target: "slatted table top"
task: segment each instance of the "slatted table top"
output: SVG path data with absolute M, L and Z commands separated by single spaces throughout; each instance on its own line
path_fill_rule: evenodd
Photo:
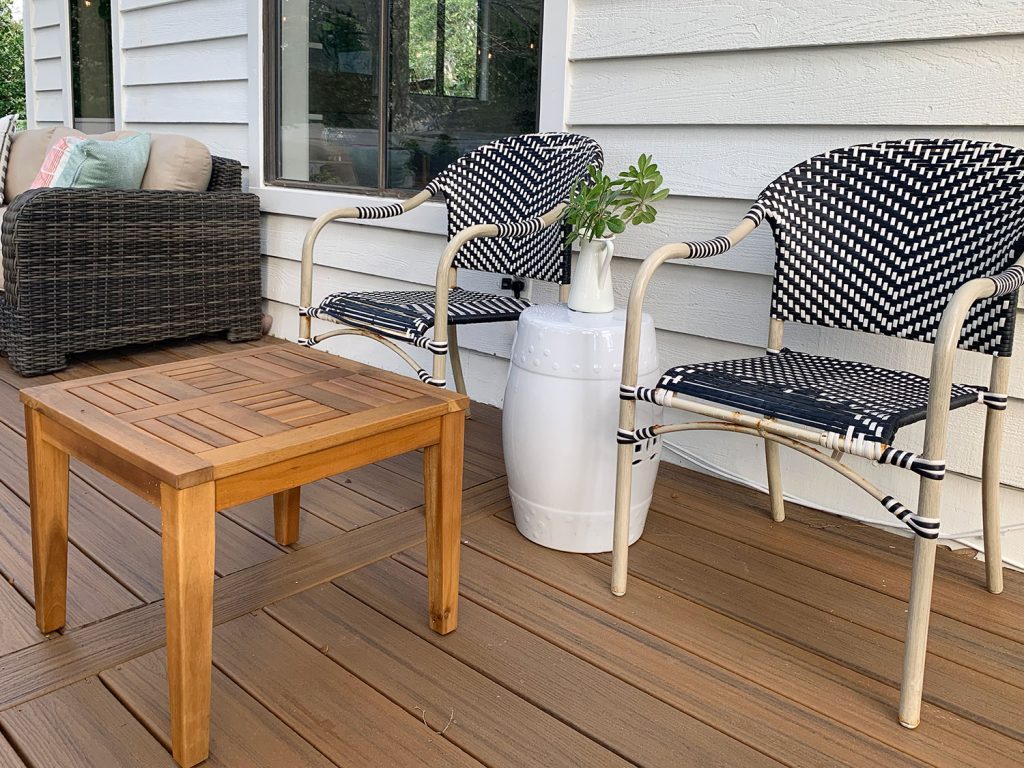
M 55 439 L 88 440 L 111 462 L 120 463 L 119 475 L 138 469 L 141 484 L 150 480 L 183 488 L 276 464 L 468 407 L 465 396 L 332 355 L 291 344 L 246 349 L 215 356 L 23 389 L 20 397 L 27 407 L 41 412 L 56 425 Z

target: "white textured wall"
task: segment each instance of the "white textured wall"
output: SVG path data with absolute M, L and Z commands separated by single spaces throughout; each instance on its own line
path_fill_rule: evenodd
M 70 121 L 71 101 L 68 64 L 70 56 L 67 47 L 67 0 L 24 0 L 23 11 L 27 97 L 27 119 L 31 127 L 62 124 Z
M 247 37 L 250 14 L 258 14 L 260 4 L 251 0 L 120 0 L 117 33 L 120 50 L 114 51 L 114 63 L 120 74 L 119 106 L 122 126 L 133 130 L 182 133 L 204 142 L 213 153 L 248 163 L 249 134 Z

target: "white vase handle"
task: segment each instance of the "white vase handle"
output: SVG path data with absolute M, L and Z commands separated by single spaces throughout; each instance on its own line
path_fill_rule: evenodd
M 601 263 L 599 279 L 599 287 L 603 290 L 606 286 L 610 277 L 610 270 L 612 258 L 614 250 L 614 242 L 612 239 L 602 240 L 605 251 L 605 255 Z

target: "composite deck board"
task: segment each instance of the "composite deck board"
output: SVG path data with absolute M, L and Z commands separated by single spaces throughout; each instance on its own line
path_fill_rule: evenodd
M 269 498 L 232 508 L 218 516 L 217 598 L 211 766 L 451 765 L 601 765 L 617 759 L 641 766 L 718 765 L 1023 766 L 1024 574 L 1005 572 L 1006 593 L 993 597 L 984 590 L 984 564 L 940 548 L 922 725 L 912 732 L 899 727 L 895 713 L 912 540 L 787 503 L 787 523 L 771 523 L 764 493 L 663 465 L 647 532 L 632 552 L 629 591 L 622 599 L 609 595 L 607 557 L 563 554 L 528 543 L 513 528 L 504 476 L 499 409 L 476 404 L 466 427 L 466 497 L 460 629 L 444 638 L 429 631 L 425 613 L 421 453 L 412 453 L 302 488 L 302 533 L 296 547 L 277 546 Z M 73 462 L 68 632 L 45 638 L 34 629 L 20 388 L 263 347 L 240 371 L 214 381 L 200 360 L 175 383 L 183 392 L 236 386 L 232 379 L 319 369 L 303 349 L 271 340 L 242 345 L 206 339 L 83 356 L 58 375 L 23 379 L 0 364 L 0 474 L 0 767 L 169 765 L 157 510 L 88 468 Z M 281 423 L 240 408 L 251 416 L 243 426 L 236 413 L 187 415 L 179 433 L 203 440 L 205 428 L 234 441 Z M 148 399 L 154 419 L 170 397 L 147 388 L 141 373 L 128 386 L 97 384 L 96 392 L 131 408 Z M 337 390 L 337 403 L 401 396 L 399 379 L 366 394 L 353 385 L 366 369 L 354 364 Z M 277 397 L 278 417 L 301 421 L 309 414 L 294 392 L 276 396 L 270 379 L 261 408 Z
M 608 590 L 609 568 L 593 558 L 559 553 L 533 545 L 518 536 L 510 524 L 490 518 L 468 529 L 463 538 L 471 551 L 464 549 L 463 594 L 495 610 L 520 612 L 519 601 L 509 593 L 505 598 L 494 593 L 494 583 L 506 594 L 515 569 L 544 585 L 523 584 L 525 590 L 549 592 L 543 586 L 557 590 L 550 600 L 556 604 L 571 594 L 575 611 L 564 610 L 565 620 L 557 620 L 535 610 L 522 618 L 535 622 L 542 620 L 553 637 L 565 633 L 564 622 L 598 621 L 625 622 L 642 631 L 637 651 L 624 653 L 621 645 L 611 642 L 594 653 L 593 661 L 620 675 L 635 668 L 652 653 L 646 647 L 654 637 L 669 661 L 653 660 L 631 674 L 645 690 L 654 691 L 673 680 L 671 645 L 716 665 L 727 676 L 757 683 L 806 708 L 843 723 L 868 737 L 909 753 L 932 765 L 1020 766 L 1024 761 L 1024 743 L 925 702 L 920 727 L 911 731 L 899 726 L 895 716 L 898 691 L 893 687 L 646 582 L 643 578 L 631 578 L 626 598 L 615 598 Z M 561 642 L 591 649 L 594 635 L 590 629 L 580 629 Z M 614 633 L 633 634 L 629 627 L 617 626 Z M 422 557 L 408 560 L 422 570 Z M 819 734 L 837 735 L 826 726 Z M 797 731 L 791 730 L 786 738 L 797 738 Z M 494 558 L 507 568 L 495 568 Z M 473 588 L 480 579 L 480 594 Z
M 463 551 L 462 595 L 600 668 L 644 690 L 691 717 L 713 724 L 723 733 L 787 765 L 854 764 L 859 760 L 874 765 L 925 765 L 920 762 L 822 714 L 799 705 L 746 678 L 723 676 L 717 666 L 682 648 L 605 613 L 587 610 L 587 603 L 477 551 Z M 424 568 L 423 552 L 404 553 L 402 561 Z M 471 544 L 478 541 L 477 529 L 491 527 L 485 522 L 463 535 Z
M 322 650 L 307 643 L 267 615 L 261 613 L 242 617 L 216 628 L 214 635 L 214 662 L 216 666 L 320 752 L 340 765 L 436 768 L 440 766 L 476 766 L 480 764 L 411 714 L 330 659 Z
M 631 550 L 631 567 L 634 574 L 662 588 L 767 632 L 791 644 L 842 664 L 895 687 L 899 682 L 902 669 L 903 643 L 843 619 L 696 562 L 645 542 L 638 542 Z M 961 716 L 971 717 L 1016 739 L 1024 740 L 1024 691 L 999 679 L 994 678 L 942 657 L 929 654 L 927 680 L 925 699 Z
M 31 766 L 71 768 L 174 768 L 175 764 L 171 757 L 136 718 L 109 692 L 97 678 L 92 677 L 26 703 L 13 709 L 0 713 L 0 724 L 10 735 L 16 747 Z
M 801 525 L 790 531 L 785 525 L 772 522 L 767 512 L 767 497 L 762 494 L 746 497 L 732 505 L 728 516 L 707 513 L 708 506 L 714 498 L 715 487 L 688 489 L 693 483 L 682 469 L 663 473 L 654 497 L 654 508 L 668 515 L 768 551 L 775 555 L 812 565 L 904 601 L 909 591 L 913 543 L 911 539 L 893 535 L 885 536 L 886 546 L 879 546 L 879 530 L 787 503 L 787 514 L 794 523 L 802 520 L 811 524 Z M 1002 634 L 1018 643 L 1024 642 L 1024 625 L 1019 619 L 1024 606 L 1024 583 L 1019 572 L 1003 569 L 1007 588 L 1002 595 L 993 595 L 984 588 L 984 569 L 979 563 L 940 549 L 937 556 L 936 582 L 942 585 L 933 598 L 933 611 Z
M 203 764 L 204 768 L 333 768 L 333 764 L 284 723 L 219 670 L 213 669 L 210 758 Z M 102 673 L 100 678 L 130 712 L 138 718 L 166 749 L 170 749 L 169 720 L 167 701 L 166 656 L 162 650 L 138 658 Z
M 514 768 L 522 765 L 573 766 L 629 766 L 628 761 L 542 710 L 349 595 L 328 584 L 268 607 L 266 612 L 343 667 L 434 730 L 444 730 L 444 737 L 488 766 Z M 514 730 L 505 727 L 515 722 Z
M 642 766 L 717 766 L 721 767 L 779 765 L 775 761 L 693 717 L 683 713 L 650 694 L 610 674 L 529 631 L 466 599 L 461 602 L 459 631 L 440 637 L 423 626 L 414 597 L 426 583 L 423 575 L 393 560 L 383 560 L 335 581 L 336 585 L 428 642 L 546 711 L 550 712 L 595 741 Z
M 898 596 L 908 594 L 914 538 L 907 535 L 888 535 L 878 529 L 796 504 L 787 501 L 786 512 L 789 521 L 803 523 L 790 531 L 783 527 L 778 528 L 782 544 L 801 549 L 806 541 L 813 546 L 812 551 L 797 555 L 797 559 L 806 558 L 819 548 L 828 548 L 829 553 L 841 553 L 841 562 L 825 568 L 837 567 L 850 558 L 855 564 L 849 576 L 868 580 L 867 585 L 879 590 L 888 589 Z M 766 547 L 770 531 L 776 530 L 768 515 L 768 499 L 765 493 L 679 468 L 675 467 L 660 474 L 654 498 L 665 501 L 657 508 L 700 525 L 728 525 L 744 522 L 754 525 L 767 539 L 757 546 Z M 1007 607 L 1016 605 L 1024 607 L 1024 573 L 1004 568 L 1004 581 L 1007 587 L 1003 594 L 984 605 L 973 605 L 971 610 L 963 610 L 962 600 L 986 600 L 984 567 L 974 557 L 974 549 L 952 551 L 940 546 L 937 552 L 936 581 L 945 585 L 937 594 L 933 609 L 942 611 L 946 595 L 953 597 L 954 616 L 977 616 L 983 624 L 990 627 L 996 611 L 1017 609 Z M 729 516 L 709 512 L 710 506 L 724 494 L 729 494 Z M 873 563 L 871 567 L 858 567 L 866 556 Z M 1011 629 L 1022 630 L 1020 622 L 1011 622 Z M 886 563 L 889 567 L 879 571 Z
M 0 735 L 0 768 L 26 768 L 25 764 L 18 755 L 15 750 L 4 737 L 1 733 Z
M 76 545 L 70 544 L 68 555 L 68 584 L 67 625 L 72 628 L 85 625 L 140 605 L 142 601 L 102 569 Z M 0 576 L 6 580 L 28 601 L 33 601 L 33 579 L 31 559 L 31 545 L 28 503 L 0 482 Z
M 30 603 L 5 579 L 0 576 L 0 656 L 18 649 L 40 642 L 42 638 L 35 626 L 34 612 Z
M 769 590 L 783 597 L 792 596 L 795 600 L 832 616 L 850 621 L 901 643 L 905 626 L 906 602 L 798 562 L 777 557 L 747 544 L 652 511 L 648 518 L 644 538 L 647 542 Z M 977 671 L 998 678 L 1019 688 L 1024 698 L 1024 662 L 1019 643 L 935 612 L 931 617 L 928 653 L 953 661 L 959 661 Z

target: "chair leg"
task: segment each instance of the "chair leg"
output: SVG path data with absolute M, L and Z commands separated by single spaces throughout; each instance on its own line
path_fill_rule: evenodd
M 900 724 L 908 728 L 915 728 L 919 725 L 923 686 L 937 540 L 916 536 L 915 540 L 905 646 L 899 713 Z M 942 481 L 921 478 L 918 505 L 921 517 L 938 519 L 941 506 Z
M 1000 523 L 1000 473 L 1002 438 L 1005 411 L 987 408 L 985 438 L 983 455 L 982 488 L 983 528 L 987 589 L 994 594 L 1002 593 L 1003 585 Z M 1009 375 L 1009 358 L 1001 357 L 993 361 L 989 390 L 993 392 L 1006 393 Z
M 612 575 L 611 590 L 614 595 L 621 596 L 625 594 L 628 571 L 628 557 L 631 497 L 633 447 L 630 443 L 618 445 L 612 560 Z
M 776 522 L 783 522 L 785 518 L 784 498 L 783 494 L 779 454 L 779 445 L 773 441 L 765 439 L 765 450 L 767 477 L 772 519 Z
M 462 366 L 458 339 L 457 326 L 453 325 L 448 325 L 449 355 L 451 359 L 451 365 L 456 391 L 464 395 L 468 395 Z M 471 408 L 467 408 L 465 413 L 467 419 L 472 417 Z

